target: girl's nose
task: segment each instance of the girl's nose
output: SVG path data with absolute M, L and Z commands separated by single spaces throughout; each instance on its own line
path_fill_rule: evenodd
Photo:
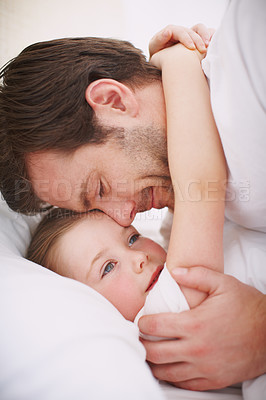
M 143 252 L 139 251 L 136 251 L 135 255 L 134 253 L 133 268 L 136 273 L 142 273 L 144 269 L 148 262 L 148 255 Z

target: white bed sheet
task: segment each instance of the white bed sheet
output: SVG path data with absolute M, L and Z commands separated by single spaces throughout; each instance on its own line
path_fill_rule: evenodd
M 190 391 L 176 388 L 168 384 L 164 383 L 160 383 L 161 388 L 167 400 L 243 400 L 241 389 L 238 387 L 232 387 L 219 390 L 203 392 Z
M 241 399 L 241 390 L 236 388 L 225 389 L 221 391 L 201 392 L 192 392 L 179 389 L 164 383 L 158 384 L 152 376 L 145 362 L 145 352 L 138 340 L 138 332 L 134 324 L 126 321 L 114 307 L 100 295 L 83 284 L 57 275 L 23 258 L 33 230 L 38 222 L 39 217 L 27 217 L 14 213 L 8 209 L 5 203 L 1 200 L 0 207 L 0 316 L 1 323 L 0 340 L 0 400 L 22 399 L 33 400 L 85 399 L 90 398 L 142 399 L 195 400 L 234 400 Z M 152 220 L 151 211 L 137 222 L 139 229 L 145 234 L 155 233 L 161 224 L 162 213 L 153 210 L 154 217 L 151 225 L 145 222 Z
M 0 400 L 52 400 L 95 399 L 104 400 L 108 398 L 125 399 L 156 399 L 160 400 L 164 398 L 157 382 L 153 377 L 145 361 L 145 351 L 138 339 L 138 329 L 130 322 L 126 321 L 116 309 L 104 298 L 92 289 L 78 282 L 58 275 L 23 258 L 30 240 L 31 232 L 37 222 L 37 218 L 28 218 L 10 211 L 2 200 L 0 206 L 0 319 L 1 323 L 0 336 Z

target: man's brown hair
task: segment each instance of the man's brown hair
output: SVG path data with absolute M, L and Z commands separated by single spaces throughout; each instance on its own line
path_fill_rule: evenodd
M 11 209 L 25 213 L 33 213 L 47 209 L 47 205 L 42 202 L 34 193 L 26 169 L 25 157 L 28 153 L 52 149 L 66 152 L 73 151 L 87 143 L 102 143 L 107 140 L 108 130 L 99 130 L 96 123 L 92 109 L 85 99 L 85 90 L 90 83 L 101 78 L 110 78 L 126 84 L 132 88 L 142 86 L 160 78 L 160 72 L 147 62 L 142 52 L 128 42 L 119 40 L 98 38 L 67 38 L 33 44 L 25 49 L 14 59 L 1 69 L 0 76 L 3 80 L 0 89 L 0 190 Z

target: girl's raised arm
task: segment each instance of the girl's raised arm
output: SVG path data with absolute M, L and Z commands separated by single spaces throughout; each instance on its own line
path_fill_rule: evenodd
M 167 266 L 169 270 L 179 266 L 188 267 L 199 265 L 223 272 L 223 239 L 224 205 L 226 174 L 226 164 L 220 139 L 212 113 L 208 84 L 201 68 L 200 61 L 202 57 L 199 52 L 186 49 L 183 45 L 179 44 L 160 51 L 152 57 L 151 62 L 162 70 L 162 79 L 166 105 L 168 154 L 169 164 L 175 197 L 174 216 L 167 259 Z M 182 288 L 190 306 L 193 307 L 200 303 L 206 296 L 201 293 L 197 293 L 193 290 Z

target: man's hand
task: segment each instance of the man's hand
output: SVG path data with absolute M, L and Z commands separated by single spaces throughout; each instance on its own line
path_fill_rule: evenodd
M 151 335 L 164 337 L 171 340 L 153 342 L 142 340 L 147 352 L 147 359 L 156 378 L 170 382 L 176 386 L 186 389 L 195 390 L 205 390 L 221 388 L 245 380 L 253 378 L 266 372 L 266 296 L 257 290 L 240 282 L 235 278 L 201 267 L 194 267 L 190 268 L 179 269 L 172 271 L 173 276 L 179 284 L 205 292 L 209 295 L 201 305 L 192 310 L 183 312 L 179 314 L 169 313 L 145 316 L 140 319 L 139 326 L 141 332 Z
M 206 53 L 209 43 L 214 33 L 214 29 L 208 28 L 202 24 L 197 24 L 190 29 L 181 26 L 169 25 L 153 36 L 153 37 L 150 41 L 149 46 L 150 58 L 156 53 L 165 48 L 170 47 L 174 44 L 180 43 L 189 49 L 193 50 L 197 49 L 200 53 Z

